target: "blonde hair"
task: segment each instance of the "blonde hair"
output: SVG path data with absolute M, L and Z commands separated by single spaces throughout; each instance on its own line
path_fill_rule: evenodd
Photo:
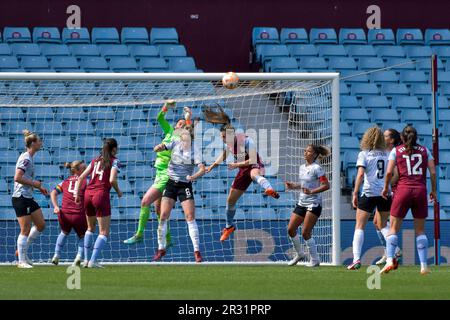
M 331 154 L 331 150 L 327 146 L 319 145 L 315 145 L 311 144 L 306 147 L 311 147 L 316 155 L 316 158 L 314 159 L 318 159 L 320 160 L 330 155 Z
M 82 163 L 84 163 L 84 161 L 82 160 L 76 160 L 72 162 L 68 162 L 64 163 L 64 167 L 70 169 L 71 174 L 75 174 L 76 171 L 79 171 L 79 168 Z
M 25 146 L 28 148 L 30 148 L 32 143 L 37 141 L 39 138 L 39 137 L 36 133 L 29 131 L 31 130 L 25 129 L 22 132 L 24 136 Z
M 385 148 L 385 141 L 383 135 L 383 134 L 380 128 L 376 126 L 367 129 L 362 138 L 360 145 L 361 150 L 384 150 Z

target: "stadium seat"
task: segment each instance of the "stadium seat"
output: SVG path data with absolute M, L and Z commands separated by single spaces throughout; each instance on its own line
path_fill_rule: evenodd
M 390 121 L 397 122 L 399 121 L 398 114 L 395 110 L 391 109 L 376 109 L 371 112 L 371 121 L 380 124 L 386 121 Z
M 347 122 L 340 122 L 340 127 L 339 131 L 341 136 L 350 136 L 352 132 L 350 128 L 350 127 Z
M 3 107 L 1 108 L 0 109 L 0 118 L 1 122 L 5 122 L 8 123 L 11 121 L 21 121 L 25 120 L 25 116 L 20 109 L 12 107 L 8 108 Z
M 399 78 L 401 83 L 407 84 L 418 83 L 427 83 L 429 79 L 429 78 L 423 71 L 409 70 L 405 70 L 400 72 L 400 76 Z
M 88 44 L 92 41 L 90 41 L 90 36 L 89 32 L 87 28 L 64 28 L 62 34 L 62 42 L 65 44 Z
M 58 165 L 63 164 L 66 162 L 71 162 L 75 160 L 82 159 L 82 157 L 78 150 L 72 150 L 62 149 L 56 148 L 52 156 L 53 162 L 53 163 Z
M 47 138 L 44 143 L 45 147 L 52 150 L 56 151 L 62 149 L 70 149 L 73 147 L 72 142 L 70 138 L 65 136 L 63 137 L 59 136 L 54 136 Z
M 124 194 L 133 194 L 134 191 L 129 181 L 121 179 L 119 179 L 118 182 L 120 189 Z M 125 195 L 125 197 L 129 196 L 130 195 Z M 139 206 L 140 208 L 140 203 Z
M 281 43 L 286 44 L 305 44 L 309 43 L 308 38 L 307 31 L 303 28 L 282 28 L 280 33 L 280 37 Z
M 348 108 L 341 111 L 341 121 L 347 121 L 353 123 L 353 122 L 362 121 L 369 122 L 369 116 L 367 110 L 363 109 L 352 109 Z
M 87 72 L 104 72 L 109 69 L 107 61 L 102 57 L 82 57 L 80 61 L 80 67 L 84 69 Z
M 26 56 L 22 58 L 21 63 L 21 67 L 22 67 L 27 71 L 31 71 L 36 69 L 41 70 L 45 70 L 49 68 L 49 64 L 46 58 L 42 56 Z
M 191 57 L 184 57 L 180 58 L 173 58 L 169 59 L 169 64 L 168 62 L 169 69 L 175 72 L 196 72 L 198 69 L 196 67 L 194 59 Z
M 328 63 L 328 68 L 331 70 L 341 71 L 342 70 L 356 70 L 357 66 L 353 58 L 347 57 L 330 57 Z
M 356 84 L 352 84 L 351 91 L 351 95 L 359 96 L 372 95 L 377 95 L 379 94 L 379 90 L 377 86 L 375 84 L 371 83 L 354 83 Z
M 47 107 L 43 107 L 45 108 L 30 108 L 27 110 L 26 117 L 26 121 L 34 123 L 36 128 L 36 123 L 34 122 L 41 121 L 50 121 L 54 120 L 55 116 L 55 114 L 52 109 L 53 108 Z M 41 131 L 35 129 L 34 130 L 38 132 L 42 132 Z M 59 123 L 56 124 L 60 125 Z M 51 124 L 50 122 L 49 125 Z
M 317 47 L 319 56 L 325 58 L 337 56 L 346 57 L 347 55 L 347 51 L 346 51 L 344 46 L 340 44 L 338 45 L 325 44 L 316 46 Z
M 252 30 L 252 46 L 255 47 L 260 44 L 276 44 L 280 43 L 279 35 L 277 29 L 272 27 L 254 27 Z
M 450 152 L 439 152 L 439 161 L 441 165 L 450 165 Z
M 12 52 L 10 46 L 6 43 L 0 43 L 0 56 L 8 56 L 12 55 Z
M 345 81 L 348 84 L 357 83 L 364 82 L 362 83 L 367 83 L 369 82 L 369 78 L 367 74 L 365 74 L 358 70 L 352 69 L 341 69 L 340 71 L 339 69 L 340 75 L 340 77 L 341 81 Z
M 395 71 L 381 71 L 379 72 L 375 72 L 369 75 L 370 81 L 376 84 L 391 83 L 398 83 L 398 77 Z
M 379 57 L 384 59 L 391 58 L 404 58 L 406 57 L 406 53 L 405 49 L 401 46 L 395 46 L 397 45 L 392 46 L 388 45 L 377 46 L 376 50 Z
M 369 29 L 368 32 L 368 43 L 372 45 L 394 45 L 396 44 L 395 39 L 394 33 L 393 33 L 392 29 Z
M 48 165 L 52 163 L 52 158 L 49 152 L 50 151 L 43 149 L 45 150 L 41 150 L 37 153 L 35 155 L 33 158 L 35 165 L 39 165 L 38 166 L 43 164 Z
M 9 194 L 9 190 L 7 182 L 3 179 L 0 179 L 0 194 Z
M 61 174 L 60 169 L 58 165 L 49 165 L 41 166 L 43 165 L 37 166 L 35 166 L 35 174 L 37 178 L 61 178 Z M 36 153 L 36 157 L 38 156 L 40 152 Z M 35 164 L 37 164 L 38 163 L 35 158 Z
M 350 56 L 354 58 L 369 57 L 376 57 L 377 55 L 376 51 L 372 45 L 351 45 L 346 47 L 347 53 Z
M 354 122 L 352 126 L 352 135 L 357 137 L 359 138 L 363 137 L 362 136 L 368 128 L 370 128 L 376 125 L 376 124 L 369 122 Z M 355 159 L 356 161 L 356 158 Z
M 433 53 L 430 47 L 428 46 L 424 46 L 412 45 L 410 46 L 405 46 L 405 50 L 408 58 L 415 59 L 426 58 L 430 58 Z
M 7 180 L 11 181 L 14 177 L 16 168 L 15 169 L 15 165 L 2 165 L 1 168 L 0 173 L 1 177 Z M 8 195 L 8 206 L 9 206 L 11 202 L 11 195 Z M 13 185 L 10 187 L 13 188 Z
M 417 66 L 417 70 L 421 70 L 429 73 L 431 69 L 431 59 L 423 59 L 418 62 L 417 63 L 416 68 Z M 438 71 L 444 71 L 444 66 L 442 62 L 438 57 L 437 60 L 437 67 Z
M 124 128 L 122 122 L 118 121 L 113 121 L 109 120 L 109 121 L 100 120 L 95 123 L 96 136 L 97 135 L 102 137 L 113 136 L 122 135 L 124 131 Z
M 66 124 L 66 133 L 73 136 L 90 135 L 95 135 L 95 132 L 93 127 L 91 123 L 89 122 L 81 122 L 71 121 Z
M 324 58 L 320 57 L 302 57 L 299 62 L 299 65 L 300 69 L 311 70 L 317 69 L 324 70 L 322 69 L 327 69 L 327 64 Z
M 394 96 L 392 100 L 392 109 L 393 109 L 400 112 L 407 109 L 420 109 L 420 104 L 418 98 L 413 96 Z
M 410 94 L 408 89 L 406 85 L 402 83 L 397 84 L 393 83 L 386 83 L 381 85 L 381 94 L 390 97 L 398 95 L 408 95 Z
M 55 56 L 57 57 L 53 57 L 50 61 L 50 64 L 51 68 L 52 68 L 58 72 L 63 72 L 67 70 L 73 71 L 73 69 L 79 69 L 78 62 L 76 58 L 71 56 Z
M 436 101 L 438 109 L 449 109 L 449 102 L 446 96 L 438 96 Z M 422 108 L 428 112 L 430 112 L 432 108 L 432 100 L 430 95 L 426 97 L 423 97 L 421 102 Z
M 413 83 L 410 88 L 411 94 L 419 98 L 429 97 L 431 93 L 431 84 L 427 83 Z
M 153 180 L 147 179 L 149 180 L 138 180 L 134 181 L 134 185 L 133 187 L 135 191 L 135 194 L 144 194 L 153 183 Z
M 431 124 L 427 123 L 415 123 L 414 126 L 417 132 L 418 136 L 422 138 L 425 137 L 432 137 L 432 133 L 433 127 Z
M 119 35 L 117 29 L 114 27 L 93 27 L 91 33 L 92 39 L 92 43 L 95 44 L 120 44 Z
M 18 151 L 12 150 L 8 150 L 6 151 L 2 151 L 2 156 L 0 159 L 0 166 L 3 165 L 7 164 L 11 165 L 16 164 L 17 161 L 20 154 Z M 0 182 L 5 180 L 1 179 Z
M 121 39 L 123 44 L 149 44 L 149 35 L 147 29 L 144 27 L 123 27 L 121 31 Z
M 450 45 L 446 46 L 438 46 L 432 47 L 432 48 L 437 56 L 443 61 L 448 61 L 450 58 Z
M 14 56 L 0 56 L 0 70 L 5 71 L 10 69 L 13 70 L 19 68 L 19 64 L 17 58 Z
M 140 150 L 122 150 L 120 153 L 120 161 L 125 164 L 129 163 L 132 164 L 136 163 L 138 164 L 142 164 L 147 161 L 143 154 Z M 119 144 L 119 147 L 121 147 L 121 144 Z
M 36 43 L 55 43 L 59 44 L 62 43 L 60 33 L 57 27 L 36 27 L 34 28 L 33 29 L 33 42 Z
M 343 168 L 354 167 L 356 166 L 356 164 L 360 150 L 359 150 L 353 149 L 355 150 L 346 150 L 341 158 L 342 160 L 341 162 L 343 166 Z M 364 131 L 357 137 L 361 137 L 364 134 L 365 130 Z M 372 127 L 374 125 L 370 125 L 368 128 Z
M 446 71 L 442 72 L 438 72 L 438 82 L 439 84 L 446 83 L 450 83 L 450 73 L 449 71 Z
M 388 67 L 395 71 L 410 70 L 414 70 L 416 69 L 416 65 L 411 59 L 401 58 L 388 58 L 385 64 L 387 68 Z
M 77 57 L 79 59 L 83 57 L 96 57 L 100 56 L 100 52 L 98 47 L 94 44 L 74 44 L 69 47 L 69 48 L 73 56 Z
M 204 179 L 197 181 L 194 186 L 194 190 L 198 191 L 196 192 L 201 194 L 208 193 L 221 193 L 225 194 L 227 191 L 226 185 L 224 184 L 222 179 Z
M 359 108 L 361 107 L 360 104 L 355 96 L 340 96 L 340 107 L 341 109 L 348 108 Z
M 450 33 L 449 29 L 426 29 L 425 32 L 425 44 L 428 45 L 450 45 Z
M 141 45 L 138 44 L 134 45 L 130 45 L 128 46 L 130 54 L 138 61 L 142 58 L 153 57 L 159 57 L 159 51 L 157 47 L 152 45 Z
M 375 57 L 361 57 L 358 62 L 358 69 L 361 70 L 369 70 L 380 69 L 385 67 L 384 62 L 381 58 Z
M 142 135 L 149 135 L 150 140 L 153 144 L 154 140 L 154 135 L 159 135 L 161 134 L 161 131 L 157 128 L 155 126 L 151 125 L 146 121 L 134 121 L 132 126 L 128 128 L 128 134 L 131 136 L 138 136 L 138 143 L 142 142 L 143 145 L 145 143 L 140 140 Z M 158 140 L 159 139 L 161 138 L 158 136 Z M 147 143 L 147 147 L 148 149 L 148 145 Z
M 443 110 L 439 110 L 439 121 L 446 122 L 446 121 L 450 121 L 450 109 L 445 109 Z
M 64 122 L 79 121 L 83 121 L 87 119 L 87 114 L 80 108 L 72 107 L 74 108 L 68 107 L 64 107 L 66 108 L 61 108 L 57 111 L 56 118 L 59 121 Z
M 129 51 L 127 46 L 123 44 L 101 44 L 103 45 L 99 45 L 99 49 L 101 56 L 103 56 L 107 60 L 112 58 L 113 57 L 129 57 L 130 55 Z
M 289 57 L 274 57 L 270 62 L 270 68 L 269 72 L 298 72 L 298 66 L 297 61 L 295 58 Z
M 168 70 L 168 66 L 166 61 L 162 58 L 155 58 L 146 57 L 140 59 L 139 64 L 140 69 L 145 72 L 157 72 L 164 71 Z
M 89 114 L 88 112 L 88 116 L 89 120 L 94 121 L 105 121 L 105 120 L 109 121 L 113 121 L 115 117 L 115 112 L 109 107 L 105 107 L 99 106 L 101 107 L 91 108 Z
M 414 124 L 423 123 L 429 123 L 429 120 L 428 115 L 426 111 L 421 109 L 417 110 L 409 110 L 407 109 L 402 111 L 401 116 L 401 122 L 414 125 Z
M 304 57 L 316 57 L 318 54 L 317 50 L 315 45 L 309 44 L 290 44 L 292 45 L 287 45 L 288 50 L 291 56 L 297 59 Z
M 339 31 L 339 43 L 348 45 L 349 44 L 367 44 L 367 40 L 366 35 L 363 29 L 361 28 L 341 28 Z
M 439 141 L 439 149 L 441 150 L 450 151 L 450 140 L 445 136 L 442 137 L 444 138 L 440 138 Z M 431 148 L 431 144 L 428 144 L 426 145 L 430 145 L 430 149 Z M 443 173 L 444 175 L 445 177 L 445 173 Z
M 274 57 L 288 57 L 289 55 L 289 50 L 288 52 L 286 45 L 281 45 L 265 44 L 258 46 L 258 47 L 256 51 L 256 56 L 257 60 L 256 61 L 261 63 L 263 66 Z
M 0 137 L 0 150 L 6 150 L 10 148 L 10 141 L 8 137 Z
M 44 44 L 40 44 L 40 48 L 42 55 L 46 56 L 48 59 L 57 56 L 70 56 L 71 54 L 67 45 L 63 44 L 56 44 L 42 43 Z
M 150 44 L 167 44 L 167 43 L 171 44 L 175 44 L 179 43 L 179 39 L 177 31 L 175 28 L 155 28 L 155 27 L 151 29 L 150 34 Z
M 19 59 L 24 56 L 40 56 L 41 53 L 39 45 L 34 43 L 15 43 L 10 45 L 13 53 Z
M 110 69 L 114 71 L 115 72 L 134 72 L 138 71 L 136 62 L 134 58 L 126 57 L 115 57 L 111 58 L 109 63 L 110 67 Z
M 340 138 L 340 145 L 342 150 L 358 150 L 360 145 L 358 138 L 353 136 L 352 137 L 342 136 Z
M 167 60 L 171 58 L 181 57 L 185 57 L 187 56 L 187 52 L 185 46 L 180 44 L 179 45 L 167 44 L 165 45 L 159 45 L 159 55 L 163 58 Z
M 143 166 L 135 166 L 128 168 L 126 168 L 125 173 L 128 178 L 128 179 L 132 180 L 149 179 L 153 179 L 153 172 L 152 172 L 154 169 L 148 166 L 141 165 Z M 151 184 L 147 186 L 148 189 L 151 185 Z
M 342 82 L 341 81 L 339 85 L 340 87 L 340 93 L 341 97 L 343 95 L 348 95 L 350 92 L 347 85 L 345 84 L 347 83 Z
M 3 36 L 4 42 L 8 43 L 27 42 L 31 42 L 31 35 L 29 29 L 25 27 L 5 27 L 3 30 Z
M 136 143 L 134 142 L 133 141 L 132 137 L 123 135 L 115 137 L 115 139 L 116 139 L 120 149 L 123 150 L 135 150 L 136 148 Z
M 424 43 L 423 35 L 421 30 L 420 29 L 408 28 L 398 28 L 396 36 L 398 46 L 399 45 L 412 45 L 416 44 L 419 45 L 423 45 Z
M 369 95 L 367 96 L 363 96 L 361 102 L 361 106 L 367 110 L 378 109 L 389 109 L 390 105 L 389 101 L 388 101 L 387 97 L 383 96 L 373 95 Z
M 338 44 L 338 40 L 337 38 L 336 31 L 332 28 L 311 28 L 310 30 L 310 34 L 309 36 L 311 45 L 312 44 Z

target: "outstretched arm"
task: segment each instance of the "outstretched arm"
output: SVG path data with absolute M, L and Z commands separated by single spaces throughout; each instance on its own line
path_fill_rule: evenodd
M 206 170 L 205 167 L 206 166 L 202 163 L 198 165 L 199 170 L 194 174 L 192 176 L 188 176 L 186 177 L 188 181 L 193 181 L 201 177 L 205 174 Z
M 206 173 L 208 173 L 213 169 L 219 165 L 227 158 L 228 154 L 228 150 L 226 149 L 225 148 L 220 156 L 216 159 L 214 163 L 209 166 L 206 170 Z
M 165 134 L 173 132 L 173 127 L 169 124 L 165 118 L 165 116 L 169 109 L 175 106 L 175 102 L 172 100 L 168 100 L 163 106 L 157 116 L 157 120 L 161 127 L 164 133 Z

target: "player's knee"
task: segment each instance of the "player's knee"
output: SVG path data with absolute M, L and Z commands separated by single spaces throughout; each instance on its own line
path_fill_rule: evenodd
M 36 228 L 39 232 L 43 232 L 44 231 L 46 226 L 45 221 L 41 222 L 43 223 L 36 224 Z
M 302 236 L 304 240 L 309 240 L 311 237 L 311 230 L 305 229 L 303 229 L 302 232 Z
M 288 235 L 292 238 L 296 236 L 297 232 L 296 228 L 290 227 L 288 227 Z

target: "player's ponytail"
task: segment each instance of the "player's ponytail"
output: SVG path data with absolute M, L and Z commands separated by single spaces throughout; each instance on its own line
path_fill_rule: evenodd
M 70 171 L 72 175 L 79 171 L 79 168 L 82 163 L 84 163 L 84 161 L 82 160 L 75 160 L 77 161 L 69 162 L 65 162 L 64 165 L 65 168 L 70 169 Z
M 402 139 L 406 150 L 409 155 L 411 155 L 413 151 L 414 146 L 418 145 L 417 144 L 417 133 L 416 129 L 412 126 L 407 125 L 403 130 L 402 133 Z
M 231 129 L 235 130 L 231 124 L 231 120 L 229 116 L 224 112 L 221 106 L 217 105 L 217 107 L 218 111 L 213 111 L 211 107 L 205 107 L 202 112 L 203 112 L 205 120 L 206 121 L 210 123 L 217 124 L 222 124 L 220 131 L 226 131 L 227 129 Z
M 327 146 L 321 145 L 308 145 L 308 147 L 310 147 L 314 150 L 315 156 L 314 160 L 318 159 L 320 160 L 331 155 L 331 150 Z
M 36 133 L 29 131 L 31 130 L 25 129 L 22 132 L 24 136 L 25 146 L 28 148 L 30 148 L 32 143 L 37 141 L 39 138 L 39 137 Z
M 109 169 L 111 166 L 111 159 L 113 155 L 112 154 L 113 149 L 118 147 L 117 141 L 113 138 L 108 138 L 104 140 L 103 145 L 101 152 L 102 157 L 103 159 L 102 163 L 103 165 L 103 169 Z

